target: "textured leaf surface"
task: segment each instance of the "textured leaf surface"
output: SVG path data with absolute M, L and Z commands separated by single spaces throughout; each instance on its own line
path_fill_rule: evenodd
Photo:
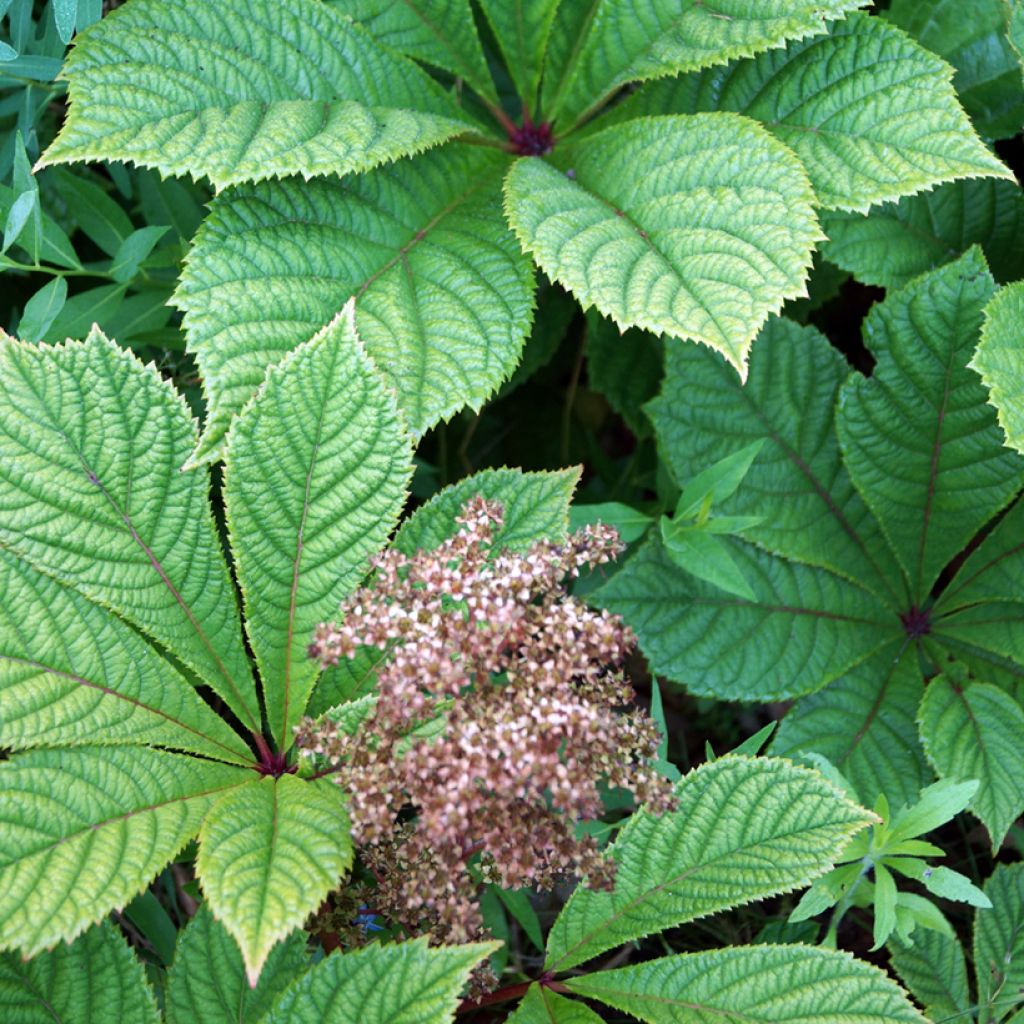
M 941 778 L 964 782 L 975 778 L 980 784 L 969 808 L 982 820 L 989 832 L 994 850 L 998 850 L 1011 824 L 1024 810 L 1024 778 L 1020 769 L 1020 755 L 1024 748 L 1024 711 L 1014 699 L 994 685 L 967 680 L 966 672 L 952 668 L 930 681 L 921 704 L 919 719 L 924 749 Z
M 669 346 L 666 355 L 666 374 L 661 395 L 648 406 L 662 454 L 681 486 L 706 467 L 764 438 L 765 443 L 736 493 L 715 507 L 722 514 L 763 517 L 743 535 L 763 547 L 796 561 L 820 566 L 869 586 L 890 604 L 902 602 L 902 583 L 890 560 L 879 526 L 854 487 L 842 463 L 833 423 L 838 390 L 851 371 L 843 356 L 816 330 L 781 318 L 768 321 L 751 351 L 748 379 L 743 385 L 721 357 L 698 346 Z
M 11 552 L 0 547 L 0 745 L 12 750 L 86 743 L 153 744 L 196 752 L 217 759 L 251 763 L 250 750 L 196 694 L 190 685 L 133 630 L 99 606 L 35 570 Z
M 691 692 L 727 700 L 776 700 L 811 693 L 847 672 L 903 631 L 897 618 L 865 590 L 827 571 L 780 559 L 738 540 L 722 539 L 756 598 L 748 602 L 702 582 L 675 565 L 658 539 L 650 538 L 596 595 L 598 602 L 622 616 L 635 631 L 654 671 L 685 685 Z
M 993 175 L 1014 180 L 1010 171 L 983 145 L 958 104 L 947 64 L 877 17 L 857 14 L 832 25 L 829 34 L 791 43 L 789 47 L 704 73 L 693 82 L 655 84 L 649 100 L 638 99 L 645 114 L 678 109 L 670 100 L 676 92 L 685 112 L 700 110 L 732 110 L 760 121 L 802 159 L 822 207 L 865 211 L 874 203 L 890 200 L 959 178 Z
M 196 870 L 214 915 L 236 939 L 241 949 L 250 985 L 254 985 L 272 948 L 315 910 L 351 864 L 353 854 L 343 792 L 329 781 L 308 782 L 287 774 L 275 779 L 267 777 L 250 782 L 221 798 L 203 822 Z
M 31 751 L 0 764 L 0 948 L 17 948 L 29 957 L 62 939 L 72 938 L 115 907 L 123 907 L 195 834 L 206 811 L 221 794 L 252 776 L 243 769 L 140 747 L 81 747 L 72 749 Z
M 419 433 L 468 404 L 477 407 L 515 369 L 530 322 L 533 300 L 533 271 L 507 228 L 500 207 L 501 177 L 509 158 L 481 147 L 452 146 L 357 177 L 301 182 L 295 179 L 236 188 L 218 198 L 198 237 L 174 300 L 184 311 L 189 348 L 198 358 L 211 411 L 199 455 L 214 459 L 230 420 L 262 383 L 266 368 L 319 331 L 354 295 L 358 330 L 371 356 L 395 390 L 411 427 Z
M 747 56 L 822 31 L 826 19 L 837 18 L 864 4 L 860 0 L 712 0 L 703 3 L 695 0 L 593 0 L 588 4 L 561 4 L 567 10 L 557 18 L 544 89 L 546 117 L 557 118 L 563 130 L 627 82 L 671 76 Z
M 218 188 L 234 182 L 294 174 L 356 173 L 439 143 L 470 126 L 422 70 L 376 44 L 371 36 L 320 2 L 298 0 L 283 6 L 273 0 L 211 0 L 201 5 L 184 0 L 133 0 L 79 39 L 65 66 L 71 104 L 63 129 L 43 157 L 44 164 L 117 158 L 156 168 L 165 174 L 207 175 Z
M 576 468 L 554 472 L 526 472 L 516 469 L 501 468 L 481 471 L 441 491 L 403 523 L 394 540 L 394 546 L 408 555 L 420 549 L 433 549 L 457 531 L 456 518 L 467 501 L 476 496 L 502 503 L 505 512 L 503 526 L 494 534 L 496 546 L 517 549 L 527 548 L 536 538 L 561 539 L 568 530 L 569 508 L 580 474 Z
M 535 104 L 545 52 L 559 0 L 481 0 L 481 6 L 493 30 L 508 69 L 521 99 L 525 100 L 526 109 L 536 114 Z
M 778 759 L 733 756 L 703 765 L 676 784 L 679 809 L 657 818 L 643 811 L 631 817 L 612 849 L 617 866 L 614 892 L 577 888 L 552 927 L 548 940 L 547 967 L 565 971 L 617 945 L 703 916 L 803 886 L 829 869 L 851 835 L 872 821 L 872 815 L 847 801 L 819 774 Z
M 865 341 L 878 362 L 870 379 L 857 375 L 842 389 L 836 426 L 846 463 L 859 491 L 875 513 L 909 579 L 913 601 L 923 602 L 939 573 L 991 516 L 1006 504 L 1024 481 L 1020 456 L 1003 448 L 994 410 L 986 404 L 985 389 L 966 365 L 977 343 L 983 308 L 995 289 L 980 251 L 974 248 L 960 260 L 920 278 L 872 308 L 865 325 Z
M 813 246 L 822 236 L 812 207 L 813 195 L 803 168 L 789 150 L 754 123 L 737 115 L 716 113 L 640 119 L 612 127 L 555 152 L 559 166 L 533 157 L 521 158 L 510 170 L 505 186 L 507 215 L 524 248 L 533 254 L 549 277 L 565 285 L 586 306 L 592 305 L 624 328 L 631 326 L 696 340 L 720 350 L 743 375 L 747 352 L 763 321 L 789 298 L 802 294 Z
M 297 979 L 309 965 L 306 935 L 297 931 L 271 950 L 255 988 L 250 989 L 237 943 L 204 905 L 180 935 L 176 949 L 174 962 L 169 972 L 165 999 L 168 1024 L 257 1024 L 280 993 Z
M 5 1024 L 110 1024 L 115 1021 L 136 1024 L 157 1024 L 160 1018 L 142 966 L 112 923 L 105 922 L 85 932 L 72 946 L 61 944 L 27 962 L 10 953 L 0 954 L 0 1005 L 3 1009 Z
M 532 985 L 515 1011 L 509 1017 L 506 1024 L 601 1024 L 602 1020 L 597 1014 L 583 1003 L 565 998 L 545 987 Z
M 1010 1013 L 1014 1002 L 1024 1000 L 1024 862 L 998 865 L 983 887 L 992 905 L 991 909 L 977 914 L 974 935 L 973 951 L 978 987 L 978 1002 L 981 1007 L 992 1008 L 987 1019 L 998 1020 Z
M 927 1024 L 897 985 L 879 969 L 842 952 L 794 944 L 731 948 L 668 957 L 617 970 L 603 971 L 568 981 L 571 990 L 606 1003 L 652 1024 L 825 1024 Z
M 956 69 L 954 84 L 965 108 L 981 132 L 989 139 L 1014 136 L 1024 124 L 1024 90 L 1021 79 L 1021 69 L 1007 34 L 1009 5 L 1005 0 L 894 0 L 883 16 L 914 36 L 926 47 L 943 57 Z
M 472 969 L 497 947 L 496 942 L 428 948 L 424 939 L 410 942 L 384 945 L 377 943 L 349 953 L 327 957 L 296 983 L 280 998 L 262 1024 L 364 1024 L 444 1024 L 453 1020 L 460 993 Z
M 27 345 L 0 335 L 0 541 L 34 566 L 107 606 L 148 633 L 198 672 L 250 727 L 259 725 L 258 704 L 238 626 L 237 606 L 211 519 L 207 475 L 178 472 L 195 442 L 195 426 L 182 399 L 161 380 L 154 366 L 146 367 L 94 330 L 84 342 L 71 342 L 55 347 Z
M 393 396 L 363 351 L 348 309 L 315 337 L 269 371 L 263 387 L 234 422 L 228 436 L 225 472 L 225 499 L 238 575 L 244 596 L 247 631 L 260 669 L 268 722 L 281 750 L 291 745 L 292 729 L 303 712 L 318 669 L 306 651 L 316 624 L 334 615 L 341 600 L 367 575 L 370 557 L 383 547 L 401 512 L 412 471 L 412 449 Z
M 981 375 L 982 380 L 989 392 L 989 400 L 997 411 L 999 422 L 1003 429 L 1007 445 L 1024 453 L 1024 281 L 1001 288 L 986 307 L 980 342 L 969 366 Z
M 970 179 L 943 184 L 936 189 L 873 208 L 868 214 L 833 212 L 822 218 L 828 240 L 821 247 L 825 257 L 863 282 L 891 289 L 901 287 L 914 277 L 960 257 L 973 244 L 981 244 L 997 281 L 1014 280 L 1024 275 L 1024 252 L 1016 242 L 1024 230 L 1024 196 L 1017 184 L 995 179 Z
M 930 1019 L 936 1021 L 970 1015 L 971 999 L 963 950 L 958 939 L 929 929 L 915 928 L 912 945 L 894 939 L 889 942 L 892 964 L 900 979 L 922 1006 Z
M 896 642 L 818 692 L 800 699 L 783 719 L 771 747 L 772 753 L 793 758 L 813 751 L 828 758 L 853 785 L 865 805 L 873 806 L 879 794 L 886 796 L 892 808 L 915 803 L 920 789 L 933 779 L 920 744 L 915 716 L 924 691 L 915 648 L 902 653 Z

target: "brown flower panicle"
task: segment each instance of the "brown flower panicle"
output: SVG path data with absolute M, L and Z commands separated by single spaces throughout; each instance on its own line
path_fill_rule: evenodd
M 561 876 L 582 875 L 591 886 L 610 887 L 615 867 L 590 836 L 576 836 L 577 821 L 599 818 L 603 811 L 597 781 L 628 789 L 655 814 L 673 807 L 672 787 L 651 765 L 659 739 L 655 724 L 639 709 L 623 712 L 634 693 L 619 669 L 635 639 L 618 617 L 591 609 L 565 592 L 564 579 L 614 559 L 622 550 L 616 530 L 590 525 L 563 542 L 537 541 L 525 552 L 493 551 L 493 535 L 504 519 L 501 506 L 478 497 L 463 506 L 457 534 L 433 550 L 406 556 L 392 549 L 374 558 L 372 581 L 342 604 L 340 622 L 319 625 L 309 653 L 327 667 L 369 645 L 389 653 L 379 675 L 375 709 L 351 736 L 329 720 L 304 720 L 296 734 L 305 756 L 325 759 L 336 781 L 350 793 L 353 835 L 380 884 L 376 905 L 415 932 L 427 932 L 439 941 L 461 942 L 481 935 L 483 926 L 477 901 L 478 877 L 509 887 L 549 887 Z M 470 873 L 469 862 L 479 852 L 477 879 Z

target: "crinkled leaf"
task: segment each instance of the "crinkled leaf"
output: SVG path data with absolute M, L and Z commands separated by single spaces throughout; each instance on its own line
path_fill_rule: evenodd
M 518 1007 L 508 1018 L 506 1024 L 601 1024 L 602 1020 L 595 1012 L 581 1002 L 568 999 L 556 993 L 549 988 L 533 984 L 528 990 Z
M 504 509 L 504 523 L 493 535 L 496 547 L 523 549 L 539 538 L 562 539 L 567 532 L 570 502 L 579 479 L 579 469 L 550 472 L 525 472 L 515 469 L 482 470 L 441 491 L 403 523 L 394 540 L 394 546 L 408 555 L 420 549 L 433 549 L 457 531 L 456 519 L 466 502 L 476 496 L 501 503 Z
M 165 1001 L 167 1024 L 257 1024 L 280 993 L 308 968 L 310 962 L 305 933 L 297 931 L 275 947 L 268 957 L 255 988 L 250 988 L 237 943 L 205 905 L 180 934 L 173 964 L 168 973 Z
M 386 653 L 375 647 L 360 647 L 352 659 L 342 658 L 337 665 L 327 667 L 319 679 L 307 709 L 308 714 L 315 717 L 338 705 L 366 697 L 374 691 L 377 671 L 386 657 Z
M 677 782 L 678 810 L 658 817 L 642 811 L 631 818 L 612 848 L 617 867 L 614 891 L 607 892 L 578 887 L 554 923 L 548 938 L 547 967 L 564 971 L 618 945 L 729 908 L 801 887 L 829 869 L 852 835 L 871 822 L 872 814 L 849 802 L 819 774 L 779 759 L 732 756 L 703 765 Z
M 974 244 L 981 244 L 996 280 L 1014 280 L 1024 275 L 1024 250 L 1017 243 L 1024 229 L 1024 197 L 1018 184 L 996 179 L 968 179 L 945 184 L 935 189 L 876 207 L 867 214 L 834 211 L 823 218 L 823 225 L 829 240 L 823 243 L 822 252 L 829 260 L 852 273 L 859 281 L 891 289 L 903 286 L 914 277 L 958 258 Z
M 266 369 L 327 324 L 351 296 L 356 298 L 356 325 L 370 355 L 396 392 L 411 427 L 419 433 L 468 404 L 477 408 L 516 367 L 530 322 L 533 302 L 533 271 L 506 227 L 500 208 L 500 181 L 509 158 L 492 150 L 454 145 L 359 177 L 269 182 L 233 189 L 219 197 L 198 236 L 174 300 L 185 316 L 189 349 L 197 356 L 211 410 L 197 459 L 214 460 L 232 417 L 261 385 Z
M 145 366 L 94 330 L 84 342 L 70 341 L 57 347 L 28 345 L 0 335 L 0 541 L 33 565 L 117 612 L 179 656 L 225 699 L 233 711 L 252 728 L 258 727 L 260 712 L 238 624 L 237 607 L 210 513 L 207 473 L 185 474 L 178 471 L 196 441 L 195 424 L 184 401 L 160 377 L 154 365 Z
M 35 570 L 10 551 L 0 547 L 0 745 L 12 750 L 87 743 L 152 744 L 199 753 L 217 759 L 248 763 L 252 761 L 250 750 L 197 695 L 189 684 L 132 629 L 98 605 Z
M 473 968 L 498 947 L 496 942 L 428 948 L 425 938 L 399 944 L 373 944 L 346 954 L 326 957 L 282 995 L 261 1024 L 375 1024 L 444 1024 L 453 1020 L 460 994 Z
M 714 1022 L 752 1024 L 926 1024 L 899 986 L 882 971 L 844 952 L 795 944 L 733 947 L 668 957 L 629 967 L 599 972 L 567 981 L 570 990 L 606 1003 L 652 1024 L 710 1024 Z
M 785 300 L 802 294 L 814 244 L 823 237 L 813 210 L 813 195 L 804 170 L 789 150 L 751 120 L 732 114 L 719 113 L 636 119 L 556 149 L 557 165 L 534 157 L 521 158 L 510 170 L 505 187 L 506 213 L 524 248 L 533 254 L 548 276 L 567 286 L 586 307 L 592 305 L 623 328 L 632 326 L 700 341 L 722 352 L 744 377 L 748 347 L 768 315 L 779 310 Z
M 147 983 L 143 967 L 113 924 L 104 922 L 87 931 L 70 946 L 62 943 L 26 962 L 14 954 L 0 954 L 0 1002 L 6 1024 L 110 1024 L 117 1022 L 136 1024 L 157 1024 L 160 1019 L 155 1001 Z
M 1001 288 L 986 306 L 980 342 L 969 364 L 970 368 L 980 374 L 984 384 L 989 391 L 989 401 L 996 409 L 1000 425 L 1003 429 L 1007 445 L 1024 453 L 1024 281 Z
M 69 112 L 61 132 L 43 156 L 42 164 L 109 159 L 127 160 L 171 174 L 207 175 L 218 188 L 234 182 L 296 174 L 338 174 L 358 172 L 437 144 L 471 126 L 422 70 L 377 44 L 368 33 L 316 0 L 294 0 L 285 6 L 273 0 L 131 0 L 80 38 L 63 68 L 69 83 Z
M 723 541 L 755 596 L 754 602 L 734 597 L 691 576 L 672 563 L 659 539 L 651 537 L 595 596 L 602 605 L 623 616 L 636 633 L 654 671 L 685 685 L 690 692 L 726 700 L 778 700 L 813 692 L 849 671 L 902 631 L 898 619 L 864 589 L 828 571 L 776 558 L 749 544 L 732 538 Z
M 782 721 L 771 747 L 772 753 L 793 758 L 813 752 L 825 756 L 847 778 L 865 804 L 872 807 L 879 795 L 884 794 L 893 808 L 916 801 L 920 789 L 933 779 L 918 737 L 916 715 L 924 689 L 915 648 L 901 652 L 902 644 L 894 643 L 821 690 L 799 700 Z
M 0 763 L 0 948 L 18 948 L 29 957 L 63 939 L 71 939 L 114 908 L 123 907 L 195 835 L 204 816 L 217 797 L 251 777 L 248 770 L 143 747 L 94 747 L 34 750 Z
M 910 581 L 911 599 L 918 604 L 924 601 L 940 571 L 1024 483 L 1024 459 L 1002 447 L 994 410 L 986 404 L 986 391 L 966 364 L 976 346 L 984 305 L 995 289 L 980 250 L 974 248 L 958 261 L 919 278 L 872 308 L 864 329 L 865 341 L 878 362 L 870 379 L 856 374 L 841 390 L 836 426 L 847 466 L 857 488 L 878 519 Z
M 255 985 L 271 949 L 315 911 L 353 861 L 344 793 L 329 781 L 308 782 L 288 773 L 276 779 L 269 777 L 254 780 L 224 796 L 208 813 L 201 828 L 197 872 L 212 912 L 239 943 L 250 985 Z
M 984 891 L 993 907 L 976 915 L 973 947 L 979 1006 L 983 1008 L 981 1018 L 996 1021 L 1010 1014 L 1015 1003 L 1024 1001 L 1024 863 L 999 864 L 985 884 Z
M 559 0 L 481 0 L 481 6 L 492 28 L 509 72 L 527 111 L 537 113 L 534 109 L 541 76 L 543 60 Z
M 889 944 L 892 964 L 900 979 L 922 1006 L 931 1020 L 970 1018 L 971 1001 L 963 950 L 958 939 L 929 929 L 915 928 L 912 944 L 894 937 Z
M 235 420 L 228 435 L 225 471 L 225 501 L 239 580 L 244 597 L 246 628 L 260 669 L 268 723 L 282 750 L 290 746 L 293 727 L 303 712 L 318 669 L 306 653 L 315 625 L 334 615 L 341 600 L 357 586 L 368 571 L 370 557 L 382 548 L 400 516 L 412 470 L 412 448 L 393 396 L 361 347 L 350 307 L 321 332 L 269 371 L 263 387 Z
M 921 736 L 925 751 L 941 777 L 959 781 L 978 780 L 980 784 L 970 806 L 989 831 L 994 851 L 998 849 L 1011 824 L 1024 810 L 1024 775 L 1020 770 L 1020 755 L 1024 748 L 1024 709 L 1010 696 L 991 684 L 969 680 L 964 670 L 950 664 L 943 673 L 930 681 L 921 703 L 919 717 Z

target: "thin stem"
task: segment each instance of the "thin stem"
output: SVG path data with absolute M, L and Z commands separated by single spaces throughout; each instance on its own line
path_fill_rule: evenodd
M 570 439 L 572 414 L 582 369 L 586 344 L 586 331 L 584 330 L 567 392 L 562 415 L 560 452 L 562 465 L 568 464 L 569 459 Z
M 532 985 L 532 980 L 502 987 L 475 1000 L 468 999 L 463 1001 L 455 1012 L 458 1014 L 465 1014 L 487 1006 L 509 1001 L 523 997 Z

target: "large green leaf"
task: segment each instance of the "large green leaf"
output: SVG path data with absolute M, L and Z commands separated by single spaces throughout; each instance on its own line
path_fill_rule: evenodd
M 87 931 L 72 945 L 61 944 L 27 962 L 12 954 L 0 954 L 0 1006 L 6 1024 L 157 1024 L 160 1018 L 141 963 L 132 953 L 123 937 L 111 923 L 105 922 Z
M 969 366 L 981 375 L 983 383 L 989 391 L 989 400 L 997 411 L 999 422 L 1004 431 L 1007 445 L 1024 452 L 1024 316 L 1024 282 L 1019 282 L 1000 289 L 986 307 L 980 342 Z
M 907 284 L 913 277 L 960 257 L 973 244 L 981 244 L 996 280 L 1014 280 L 1024 274 L 1024 250 L 1016 243 L 1024 229 L 1024 196 L 1016 183 L 990 178 L 953 181 L 938 188 L 874 208 L 867 214 L 840 212 L 828 213 L 822 220 L 828 239 L 821 248 L 824 256 L 863 282 L 891 289 Z
M 549 988 L 536 985 L 531 985 L 519 1006 L 508 1018 L 506 1024 L 601 1024 L 602 1020 L 597 1014 L 583 1003 L 560 996 Z
M 510 74 L 527 111 L 534 113 L 543 60 L 559 0 L 481 0 L 481 6 L 493 30 Z
M 588 115 L 622 86 L 631 81 L 667 77 L 748 56 L 822 31 L 826 19 L 839 17 L 865 4 L 862 0 L 620 0 L 591 0 L 587 3 L 564 3 L 556 21 L 543 89 L 545 117 L 556 119 L 563 129 Z
M 882 1024 L 926 1024 L 899 986 L 879 969 L 844 952 L 794 944 L 736 947 L 656 959 L 635 966 L 595 973 L 567 981 L 571 991 L 600 1000 L 652 1024 Z
M 69 82 L 69 114 L 59 135 L 43 156 L 43 164 L 117 158 L 156 168 L 165 174 L 207 175 L 215 185 L 301 173 L 305 175 L 357 172 L 440 143 L 470 126 L 424 71 L 375 43 L 369 34 L 316 0 L 294 0 L 285 6 L 273 0 L 131 0 L 79 38 L 63 70 Z
M 78 934 L 113 908 L 124 906 L 195 835 L 204 816 L 217 797 L 251 777 L 251 771 L 142 747 L 94 747 L 34 750 L 0 763 L 0 948 L 18 948 L 28 956 Z
M 342 599 L 356 587 L 369 570 L 369 558 L 382 547 L 397 522 L 412 473 L 412 448 L 393 397 L 361 348 L 350 307 L 319 334 L 269 371 L 262 389 L 235 420 L 228 435 L 225 471 L 225 499 L 239 581 L 244 596 L 246 627 L 260 671 L 268 722 L 281 750 L 291 745 L 291 730 L 303 712 L 318 669 L 305 652 L 317 623 L 331 617 Z
M 735 114 L 716 113 L 639 119 L 612 127 L 555 151 L 558 166 L 532 156 L 520 159 L 510 170 L 505 186 L 507 215 L 524 248 L 533 254 L 548 276 L 569 288 L 585 306 L 592 305 L 623 328 L 634 326 L 700 341 L 721 351 L 744 376 L 749 345 L 769 314 L 780 309 L 785 300 L 802 294 L 814 244 L 823 237 L 813 210 L 813 194 L 803 167 L 790 151 L 754 122 Z
M 385 945 L 377 943 L 343 955 L 329 955 L 284 993 L 260 1024 L 401 1024 L 443 1024 L 453 1019 L 461 991 L 474 967 L 497 947 L 497 942 L 429 948 L 424 938 L 410 942 Z
M 196 694 L 190 685 L 131 628 L 99 606 L 37 571 L 7 549 L 0 548 L 0 745 L 12 750 L 86 743 L 152 744 L 195 752 L 217 759 L 248 763 L 253 759 L 248 748 Z
M 965 108 L 981 132 L 989 138 L 1001 138 L 1015 136 L 1024 124 L 1024 90 L 1021 79 L 1021 69 L 1007 34 L 1010 11 L 1007 0 L 894 0 L 883 16 L 913 35 L 926 47 L 945 58 L 956 70 L 954 83 Z
M 176 654 L 210 684 L 249 727 L 257 728 L 261 715 L 239 629 L 237 607 L 210 513 L 207 473 L 182 474 L 179 469 L 197 440 L 195 426 L 185 402 L 160 377 L 154 365 L 145 366 L 94 330 L 84 342 L 68 342 L 57 347 L 28 345 L 0 335 L 0 541 L 33 565 L 117 612 Z
M 728 109 L 760 121 L 801 158 L 822 207 L 865 211 L 874 203 L 896 199 L 943 182 L 966 177 L 995 176 L 1014 180 L 1011 172 L 982 144 L 958 103 L 950 81 L 953 72 L 943 61 L 879 18 L 856 14 L 831 26 L 829 34 L 790 43 L 786 49 L 767 52 L 756 58 L 644 88 L 617 116 Z
M 999 848 L 1010 826 L 1024 811 L 1024 774 L 1020 769 L 1020 757 L 1024 747 L 1024 709 L 1011 697 L 994 685 L 969 680 L 961 667 L 949 666 L 942 674 L 930 681 L 920 706 L 919 721 L 924 749 L 941 778 L 962 782 L 975 779 L 980 783 L 969 807 L 987 827 L 995 852 Z
M 900 978 L 933 1021 L 952 1019 L 970 1019 L 971 1001 L 963 950 L 957 938 L 930 929 L 916 928 L 911 945 L 893 937 L 889 942 L 892 964 Z
M 276 779 L 265 776 L 225 795 L 206 816 L 201 829 L 197 871 L 212 911 L 239 943 L 250 985 L 254 987 L 272 947 L 312 914 L 350 866 L 353 854 L 343 792 L 329 781 L 309 782 L 288 773 Z
M 266 369 L 326 325 L 352 296 L 357 299 L 356 324 L 371 357 L 395 389 L 411 427 L 419 433 L 468 404 L 477 408 L 515 368 L 529 327 L 533 301 L 533 271 L 506 227 L 500 208 L 501 175 L 509 164 L 507 156 L 481 147 L 451 146 L 361 176 L 305 182 L 294 179 L 236 188 L 218 197 L 192 251 L 174 301 L 184 310 L 189 349 L 197 355 L 211 411 L 197 458 L 215 459 L 231 418 L 261 385 Z
M 237 943 L 205 906 L 179 935 L 173 964 L 167 976 L 166 1007 L 167 1024 L 255 1024 L 262 1018 L 278 995 L 301 975 L 310 964 L 306 935 L 298 930 L 274 948 L 267 959 L 255 988 L 250 988 Z
M 977 914 L 974 935 L 973 950 L 981 1020 L 987 1022 L 1000 1020 L 1011 1012 L 1014 1004 L 1024 1000 L 1024 863 L 1019 862 L 1009 865 L 999 864 L 984 886 L 984 892 L 992 904 L 991 909 Z
M 732 756 L 702 765 L 677 783 L 678 810 L 658 817 L 640 811 L 629 820 L 612 849 L 617 866 L 614 890 L 607 892 L 578 887 L 556 920 L 548 937 L 547 968 L 564 971 L 620 944 L 716 912 L 801 887 L 829 869 L 852 835 L 871 821 L 872 815 L 844 799 L 821 775 L 779 759 Z
M 865 325 L 865 341 L 878 362 L 870 379 L 857 375 L 841 390 L 836 426 L 848 470 L 862 496 L 875 513 L 909 579 L 913 602 L 923 603 L 939 573 L 989 519 L 1008 502 L 1024 483 L 1024 459 L 1002 447 L 994 410 L 986 404 L 986 392 L 966 365 L 976 346 L 984 305 L 995 289 L 980 250 L 974 247 L 962 259 L 921 277 L 872 308 Z
M 624 617 L 636 633 L 654 671 L 685 685 L 691 692 L 727 700 L 780 700 L 811 693 L 847 672 L 903 632 L 898 619 L 863 588 L 827 571 L 774 557 L 743 541 L 722 538 L 734 560 L 755 594 L 754 602 L 736 597 L 685 572 L 669 557 L 659 539 L 651 537 L 596 595 L 598 602 Z
M 814 327 L 799 327 L 788 319 L 772 319 L 759 334 L 751 353 L 747 383 L 743 385 L 721 357 L 696 345 L 669 345 L 662 394 L 647 407 L 658 437 L 660 451 L 681 486 L 706 467 L 758 441 L 766 441 L 737 492 L 715 507 L 721 514 L 762 517 L 762 521 L 744 532 L 745 538 L 795 561 L 818 566 L 865 584 L 896 609 L 903 604 L 903 582 L 891 563 L 879 526 L 854 487 L 842 463 L 834 429 L 834 412 L 839 389 L 851 370 L 843 357 Z
M 800 699 L 783 719 L 771 747 L 772 753 L 789 757 L 816 752 L 828 758 L 852 784 L 864 803 L 873 806 L 879 794 L 884 794 L 893 808 L 915 803 L 920 789 L 933 780 L 918 737 L 916 715 L 924 690 L 916 649 L 903 650 L 897 641 L 818 692 Z
M 467 501 L 477 496 L 500 503 L 505 511 L 502 527 L 495 531 L 495 544 L 521 550 L 539 538 L 561 539 L 567 534 L 569 509 L 580 474 L 578 468 L 547 472 L 524 472 L 517 469 L 502 468 L 481 471 L 441 491 L 403 523 L 394 540 L 394 546 L 406 554 L 411 554 L 418 549 L 434 549 L 458 530 L 456 519 Z

